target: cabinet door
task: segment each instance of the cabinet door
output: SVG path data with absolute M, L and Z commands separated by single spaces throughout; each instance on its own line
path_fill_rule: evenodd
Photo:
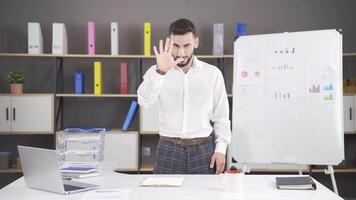
M 344 131 L 354 131 L 354 120 L 353 122 L 354 115 L 353 117 L 354 113 L 353 109 L 354 107 L 354 100 L 353 96 L 344 96 L 343 99 L 343 103 L 344 113 L 343 117 L 344 125 Z
M 104 159 L 104 166 L 113 169 L 131 169 L 138 170 L 138 132 L 113 133 L 108 132 L 105 136 Z
M 12 132 L 24 132 L 49 133 L 53 131 L 53 95 L 42 95 L 40 96 L 13 96 L 11 100 L 12 102 Z
M 11 130 L 11 111 L 10 113 L 11 105 L 11 97 L 9 96 L 1 96 L 0 99 L 0 132 L 10 132 Z
M 155 103 L 148 108 L 140 107 L 140 132 L 143 133 L 158 133 L 159 131 L 159 120 L 158 103 Z

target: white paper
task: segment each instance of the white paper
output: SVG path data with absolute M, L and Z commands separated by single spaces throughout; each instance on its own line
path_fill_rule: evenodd
M 182 186 L 184 179 L 184 177 L 146 177 L 142 183 L 139 185 L 144 186 L 162 187 L 177 187 Z
M 291 119 L 295 120 L 297 117 L 297 94 L 296 87 L 295 83 L 283 83 L 277 84 L 269 84 L 268 89 L 268 101 L 269 113 L 270 119 L 284 119 L 286 120 Z
M 268 78 L 276 79 L 289 80 L 294 80 L 296 79 L 296 75 L 298 63 L 297 59 L 296 50 L 297 49 L 292 46 L 284 45 L 275 45 L 275 47 L 272 47 L 270 52 L 268 52 L 269 56 L 268 65 Z
M 336 74 L 335 69 L 334 71 L 332 67 L 308 67 L 307 72 L 307 86 L 306 91 L 307 101 L 310 102 L 335 102 L 336 93 L 335 86 L 333 83 L 335 83 L 336 78 Z
M 93 190 L 86 193 L 85 196 L 83 196 L 82 200 L 127 200 L 132 189 L 100 189 L 96 190 Z
M 247 51 L 243 51 L 239 52 L 237 60 L 238 64 L 237 63 L 238 67 L 239 65 L 237 74 L 238 76 L 238 83 L 240 86 L 243 85 L 258 85 L 263 83 L 265 75 L 263 62 L 263 58 L 256 56 L 259 54 L 254 54 L 250 53 Z

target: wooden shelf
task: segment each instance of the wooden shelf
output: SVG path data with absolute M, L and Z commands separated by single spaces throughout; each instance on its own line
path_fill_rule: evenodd
M 343 56 L 346 57 L 352 57 L 356 56 L 356 53 L 343 53 Z
M 140 166 L 140 171 L 143 172 L 153 172 L 153 164 L 142 164 L 141 168 Z
M 10 132 L 0 132 L 0 135 L 53 135 L 53 132 L 32 132 L 34 131 L 28 132 L 14 132 L 8 131 Z
M 8 169 L 0 169 L 0 173 L 22 173 L 22 169 L 12 168 Z
M 60 94 L 56 94 L 57 97 L 94 97 L 98 98 L 97 97 L 101 98 L 106 97 L 125 98 L 137 98 L 137 94 L 103 94 L 99 95 L 91 94 L 74 94 L 66 93 L 62 93 Z
M 150 132 L 152 131 L 143 131 L 145 132 L 140 132 L 141 135 L 159 135 L 159 132 L 154 131 Z
M 136 168 L 132 168 L 134 169 L 128 168 L 124 168 L 120 169 L 116 169 L 113 171 L 118 172 L 136 172 L 139 170 Z
M 146 58 L 153 59 L 156 57 L 153 55 L 148 56 L 142 55 L 120 55 L 100 54 L 93 55 L 83 54 L 37 54 L 17 53 L 0 53 L 0 57 L 35 57 L 52 58 L 56 58 L 54 57 L 61 58 L 115 58 L 130 59 L 130 58 L 134 59 L 141 58 Z M 195 55 L 199 58 L 207 59 L 226 58 L 232 58 L 235 56 L 231 55 Z
M 344 134 L 347 135 L 356 135 L 356 131 L 345 131 Z
M 18 94 L 4 93 L 0 93 L 0 96 L 44 96 L 53 95 L 53 93 L 28 93 Z
M 38 54 L 18 53 L 0 53 L 0 57 L 35 57 L 52 58 L 56 58 L 54 57 L 61 58 L 124 58 L 128 59 L 133 58 L 131 59 L 144 58 L 149 58 L 151 59 L 156 58 L 154 57 L 156 56 L 152 55 L 147 56 L 138 54 L 130 54 L 132 55 L 126 54 L 119 55 L 103 54 L 96 54 L 94 55 L 84 54 Z M 211 59 L 222 58 L 234 58 L 234 54 L 226 54 L 224 55 L 195 55 L 199 58 Z M 356 53 L 343 53 L 344 58 L 345 57 L 352 57 L 356 56 Z

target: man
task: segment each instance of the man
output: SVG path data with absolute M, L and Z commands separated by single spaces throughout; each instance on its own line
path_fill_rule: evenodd
M 193 55 L 195 49 L 198 47 L 199 41 L 194 24 L 190 21 L 186 19 L 179 19 L 171 24 L 169 28 L 169 38 L 167 38 L 164 47 L 162 39 L 159 42 L 159 50 L 154 45 L 154 49 L 157 65 L 151 66 L 144 76 L 144 80 L 138 89 L 138 102 L 141 106 L 146 107 L 158 101 L 159 105 L 159 129 L 160 139 L 157 148 L 154 169 L 154 173 L 159 174 L 210 174 L 214 173 L 219 174 L 224 171 L 226 161 L 225 157 L 227 145 L 230 143 L 231 137 L 228 100 L 222 74 L 218 68 L 214 66 L 199 60 Z M 210 122 L 214 123 L 214 128 L 212 127 Z

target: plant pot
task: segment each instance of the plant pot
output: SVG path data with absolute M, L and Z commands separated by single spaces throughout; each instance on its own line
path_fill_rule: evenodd
M 23 84 L 11 84 L 11 94 L 22 94 L 23 92 Z

